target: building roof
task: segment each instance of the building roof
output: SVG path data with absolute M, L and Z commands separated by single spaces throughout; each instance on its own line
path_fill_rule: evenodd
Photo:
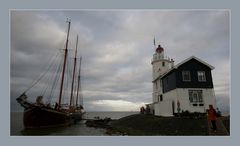
M 213 66 L 198 58 L 194 56 L 192 56 L 188 58 L 179 63 L 165 73 L 161 76 L 161 75 L 154 80 L 154 81 L 161 77 L 161 78 L 168 74 L 182 65 L 191 60 L 194 59 L 203 64 L 207 66 L 212 70 L 215 68 Z
M 207 66 L 212 70 L 214 69 L 214 67 L 206 62 L 194 56 L 192 56 L 186 59 L 174 66 L 175 69 L 176 67 L 176 69 L 183 64 L 193 59 L 194 59 L 203 64 Z

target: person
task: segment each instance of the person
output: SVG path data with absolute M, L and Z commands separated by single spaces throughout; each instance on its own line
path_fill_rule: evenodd
M 217 117 L 221 117 L 222 116 L 221 112 L 217 107 L 216 110 L 216 115 Z
M 140 109 L 140 113 L 143 114 L 144 114 L 145 110 L 146 109 L 142 106 Z
M 208 113 L 208 119 L 211 123 L 212 125 L 212 129 L 215 133 L 217 129 L 216 124 L 216 114 L 217 116 L 216 111 L 211 104 L 210 106 L 209 104 L 209 109 L 207 113 Z

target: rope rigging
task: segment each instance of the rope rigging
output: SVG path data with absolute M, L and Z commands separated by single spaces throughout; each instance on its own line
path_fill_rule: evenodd
M 55 59 L 56 59 L 59 53 L 56 53 L 55 57 L 51 58 L 50 64 L 45 72 L 42 73 L 37 79 L 32 82 L 31 86 L 26 89 L 23 93 L 26 93 L 27 92 L 39 82 L 48 72 L 53 64 L 54 60 Z
M 47 103 L 51 103 L 51 101 L 54 96 L 55 91 L 54 93 L 53 90 L 54 92 L 57 86 L 58 80 L 59 82 L 60 75 L 60 71 L 62 68 L 61 69 L 62 65 L 61 62 L 57 67 L 57 69 L 55 73 L 53 74 L 54 78 L 53 77 L 53 82 L 49 95 L 47 96 L 48 98 Z
M 60 71 L 62 70 L 62 66 L 61 65 L 63 64 L 59 64 L 59 66 L 56 76 L 56 80 L 55 78 L 54 84 L 52 88 L 49 96 L 50 97 L 50 101 L 54 96 L 55 98 L 55 95 L 58 90 L 55 89 L 57 89 L 57 85 L 59 84 L 57 84 L 60 80 L 60 74 L 61 72 Z
M 50 71 L 46 74 L 45 81 L 46 79 L 45 84 L 46 82 L 46 87 L 44 88 L 43 89 L 40 95 L 44 96 L 46 92 L 49 88 L 51 85 L 52 84 L 47 83 L 51 81 L 52 78 L 53 80 L 53 76 L 57 70 L 58 64 L 58 63 L 56 60 L 55 64 L 52 65 L 52 70 L 48 70 Z M 53 70 L 53 74 L 52 72 Z

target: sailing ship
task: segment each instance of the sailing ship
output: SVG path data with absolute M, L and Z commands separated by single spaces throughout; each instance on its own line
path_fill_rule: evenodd
M 83 114 L 85 113 L 83 107 L 82 97 L 80 97 L 82 98 L 78 97 L 82 95 L 81 90 L 81 74 L 80 76 L 81 69 L 81 65 L 82 57 L 80 57 L 79 69 L 78 73 L 77 82 L 77 86 L 74 81 L 76 80 L 75 76 L 76 72 L 77 57 L 78 39 L 78 35 L 77 38 L 76 45 L 74 62 L 73 69 L 71 89 L 70 99 L 70 103 L 66 104 L 62 103 L 64 91 L 64 82 L 67 62 L 68 54 L 68 50 L 69 34 L 71 22 L 69 19 L 67 22 L 68 23 L 67 32 L 67 37 L 64 52 L 63 64 L 59 64 L 62 66 L 61 69 L 62 70 L 59 74 L 60 80 L 58 102 L 55 102 L 55 105 L 47 104 L 43 102 L 43 97 L 42 95 L 37 97 L 35 102 L 30 102 L 27 97 L 26 93 L 28 90 L 23 92 L 16 100 L 24 109 L 23 121 L 25 129 L 34 128 L 43 128 L 70 125 L 82 119 Z M 39 82 L 41 80 L 42 76 L 33 84 L 33 86 Z M 74 99 L 74 93 L 75 95 L 77 91 L 77 94 Z M 79 101 L 80 99 L 80 103 L 79 105 Z

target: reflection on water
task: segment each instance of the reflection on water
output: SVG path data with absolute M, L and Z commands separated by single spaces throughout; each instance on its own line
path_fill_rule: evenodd
M 76 124 L 70 126 L 62 127 L 51 128 L 39 129 L 35 130 L 35 129 L 22 130 L 21 133 L 23 135 L 65 135 L 71 136 L 78 135 L 96 135 L 100 136 L 101 135 L 105 135 L 105 129 L 102 129 L 98 128 L 98 129 L 85 126 L 85 121 L 81 121 Z
M 38 136 L 42 135 L 59 136 L 78 136 L 76 135 L 83 136 L 102 136 L 106 135 L 105 132 L 107 130 L 100 128 L 87 127 L 85 124 L 86 121 L 84 120 L 81 121 L 76 124 L 69 126 L 52 128 L 42 129 L 38 129 L 24 130 L 23 121 L 23 113 L 21 112 L 12 112 L 11 115 L 11 136 L 28 135 L 34 135 Z M 87 112 L 84 118 L 89 119 L 93 119 L 94 117 L 98 117 L 102 118 L 109 117 L 113 119 L 119 119 L 119 118 L 133 114 L 137 113 L 135 112 Z

